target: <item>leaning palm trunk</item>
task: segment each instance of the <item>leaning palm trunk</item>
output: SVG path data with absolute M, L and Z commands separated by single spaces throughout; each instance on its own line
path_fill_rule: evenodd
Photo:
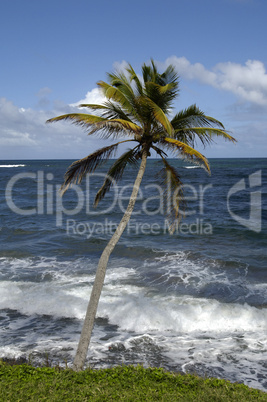
M 129 221 L 134 208 L 140 185 L 145 171 L 147 156 L 147 152 L 144 150 L 142 154 L 142 158 L 141 163 L 134 185 L 127 209 L 121 221 L 112 237 L 105 248 L 100 258 L 97 269 L 94 283 L 90 298 L 78 346 L 74 361 L 73 368 L 76 372 L 82 370 L 85 362 L 90 341 L 98 305 L 105 278 L 106 269 L 110 255 L 119 240 Z

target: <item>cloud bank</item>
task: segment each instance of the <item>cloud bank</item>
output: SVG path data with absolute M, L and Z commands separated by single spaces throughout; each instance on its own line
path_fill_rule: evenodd
M 265 66 L 261 61 L 255 60 L 247 60 L 245 64 L 243 65 L 231 62 L 224 62 L 216 64 L 211 70 L 206 69 L 203 64 L 199 63 L 192 64 L 184 57 L 180 57 L 172 56 L 165 61 L 162 65 L 165 67 L 170 64 L 173 64 L 182 78 L 189 80 L 196 80 L 204 84 L 209 85 L 217 89 L 231 92 L 239 98 L 239 99 L 263 106 L 267 106 L 267 76 Z
M 56 102 L 52 110 L 34 110 L 30 108 L 25 109 L 17 107 L 13 102 L 4 98 L 0 98 L 0 159 L 4 160 L 13 159 L 66 159 L 79 158 L 90 153 L 95 149 L 98 148 L 102 141 L 98 138 L 87 137 L 85 131 L 67 122 L 59 122 L 50 124 L 46 124 L 47 120 L 58 115 L 74 112 L 77 112 L 77 108 L 64 104 L 61 102 Z

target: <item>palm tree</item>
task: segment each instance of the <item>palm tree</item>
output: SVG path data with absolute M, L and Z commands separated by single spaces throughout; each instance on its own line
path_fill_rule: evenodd
M 99 134 L 103 137 L 116 139 L 127 136 L 128 138 L 102 148 L 75 162 L 68 168 L 62 188 L 63 193 L 73 183 L 80 182 L 85 175 L 92 172 L 103 163 L 114 155 L 119 145 L 128 142 L 133 142 L 133 147 L 118 158 L 109 169 L 103 184 L 97 193 L 95 199 L 95 207 L 105 195 L 115 181 L 121 179 L 126 166 L 140 164 L 127 209 L 112 237 L 105 248 L 100 258 L 90 299 L 87 310 L 73 367 L 75 371 L 82 370 L 86 358 L 99 300 L 104 282 L 106 269 L 110 255 L 127 225 L 134 207 L 140 185 L 145 171 L 147 159 L 153 150 L 160 157 L 163 163 L 163 168 L 160 173 L 165 185 L 165 205 L 168 205 L 167 211 L 170 231 L 174 228 L 174 224 L 180 216 L 179 207 L 183 201 L 183 195 L 180 177 L 175 168 L 170 165 L 166 158 L 168 150 L 176 155 L 201 164 L 208 172 L 210 171 L 207 159 L 193 147 L 197 138 L 205 145 L 212 142 L 214 136 L 221 136 L 233 142 L 236 140 L 226 132 L 222 123 L 212 117 L 206 116 L 195 104 L 171 117 L 173 100 L 177 97 L 179 84 L 177 72 L 171 64 L 164 72 L 160 74 L 153 60 L 150 65 L 143 64 L 142 69 L 142 78 L 139 77 L 129 63 L 124 72 L 119 71 L 108 74 L 108 83 L 100 80 L 97 84 L 107 100 L 102 104 L 83 104 L 79 106 L 95 111 L 95 114 L 73 113 L 51 118 L 48 122 L 68 120 L 75 124 L 85 127 L 89 135 Z

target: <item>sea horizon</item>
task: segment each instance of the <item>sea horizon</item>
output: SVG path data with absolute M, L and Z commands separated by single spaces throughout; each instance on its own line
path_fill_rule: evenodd
M 74 158 L 32 158 L 28 159 L 22 158 L 0 159 L 0 161 L 17 161 L 15 160 L 24 161 L 40 161 L 45 160 L 43 161 L 50 160 L 76 160 L 80 158 L 78 157 Z M 231 160 L 240 159 L 267 159 L 267 157 L 266 156 L 262 157 L 261 156 L 247 157 L 241 157 L 238 156 L 234 157 L 207 157 L 208 160 L 213 159 L 233 159 Z M 148 160 L 160 160 L 160 157 L 149 157 Z M 174 157 L 170 157 L 167 159 L 169 159 L 180 161 L 178 160 L 183 161 L 182 159 Z M 115 160 L 118 158 L 109 158 L 109 160 Z M 190 162 L 193 163 L 195 162 Z

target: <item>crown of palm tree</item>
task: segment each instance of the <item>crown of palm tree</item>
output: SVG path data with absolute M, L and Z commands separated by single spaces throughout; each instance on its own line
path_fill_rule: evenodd
M 143 64 L 141 79 L 129 63 L 124 72 L 108 73 L 108 82 L 100 81 L 96 83 L 107 100 L 102 104 L 81 104 L 80 107 L 89 109 L 96 114 L 78 113 L 65 114 L 48 120 L 48 122 L 63 120 L 69 120 L 73 123 L 82 126 L 88 131 L 88 135 L 99 134 L 103 137 L 117 139 L 125 136 L 130 138 L 100 149 L 73 163 L 67 170 L 62 188 L 63 193 L 74 182 L 80 183 L 85 174 L 93 172 L 105 161 L 115 155 L 119 145 L 126 142 L 133 142 L 134 146 L 117 159 L 109 169 L 105 181 L 95 196 L 95 206 L 103 198 L 113 183 L 121 178 L 125 167 L 129 164 L 134 164 L 141 158 L 143 151 L 150 157 L 150 151 L 154 150 L 162 159 L 164 172 L 167 174 L 171 190 L 167 195 L 172 198 L 176 190 L 176 201 L 170 214 L 170 218 L 178 218 L 179 203 L 183 198 L 180 176 L 166 159 L 167 155 L 166 151 L 201 165 L 209 172 L 210 168 L 206 158 L 193 147 L 197 138 L 205 145 L 211 142 L 214 136 L 221 136 L 233 142 L 236 140 L 226 132 L 222 123 L 215 119 L 205 115 L 195 104 L 179 112 L 170 119 L 173 103 L 179 92 L 179 79 L 174 67 L 170 65 L 161 75 L 152 59 L 150 65 Z

